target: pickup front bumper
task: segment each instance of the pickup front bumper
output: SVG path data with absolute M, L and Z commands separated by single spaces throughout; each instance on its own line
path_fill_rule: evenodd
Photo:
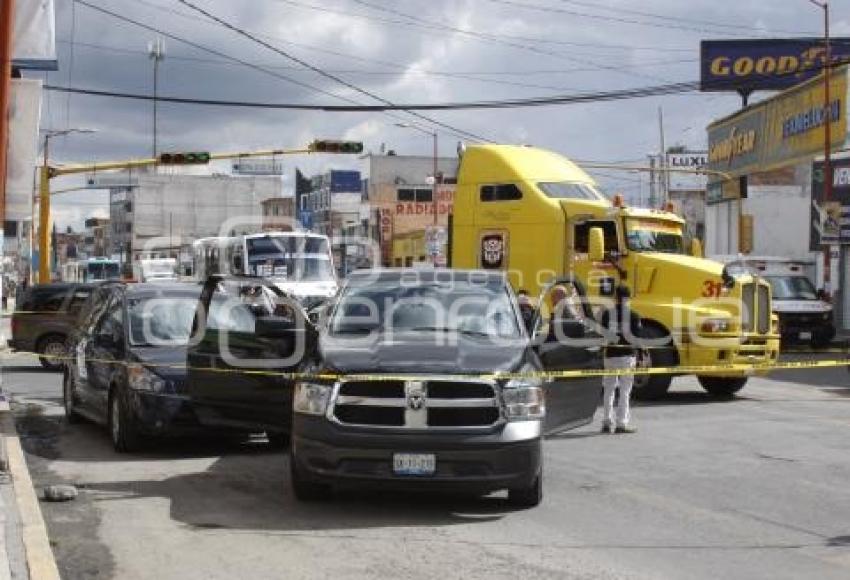
M 541 471 L 541 426 L 539 421 L 508 422 L 485 432 L 423 430 L 402 432 L 386 429 L 355 429 L 334 424 L 323 417 L 297 415 L 294 419 L 292 438 L 293 450 L 291 460 L 295 461 L 300 474 L 306 480 L 342 487 L 365 487 L 376 489 L 424 490 L 481 493 L 530 486 Z M 433 453 L 436 458 L 435 474 L 419 476 L 397 475 L 393 472 L 393 453 Z

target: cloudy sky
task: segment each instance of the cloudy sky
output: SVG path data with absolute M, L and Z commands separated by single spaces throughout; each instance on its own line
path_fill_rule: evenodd
M 412 103 L 531 97 L 698 80 L 700 39 L 780 37 L 821 34 L 822 12 L 805 0 L 244 0 L 188 0 L 272 46 L 391 102 Z M 578 160 L 640 163 L 659 148 L 658 107 L 663 109 L 666 143 L 704 149 L 706 123 L 735 110 L 740 102 L 735 94 L 695 93 L 615 102 L 526 109 L 426 113 L 456 130 L 438 127 L 441 154 L 452 155 L 462 132 L 499 142 L 528 143 L 556 150 Z M 93 4 L 195 44 L 165 38 L 166 58 L 160 65 L 160 95 L 211 99 L 324 104 L 376 102 L 202 16 L 177 0 L 86 0 Z M 192 106 L 159 104 L 159 150 L 238 150 L 300 146 L 317 136 L 362 139 L 368 150 L 393 149 L 402 154 L 431 154 L 431 137 L 416 130 L 395 127 L 398 122 L 415 122 L 430 130 L 430 123 L 403 113 L 346 114 Z M 59 68 L 45 79 L 55 85 L 151 94 L 154 70 L 146 49 L 156 33 L 70 0 L 56 0 Z M 51 157 L 65 162 L 140 157 L 150 155 L 152 115 L 150 102 L 51 93 L 43 107 L 44 128 L 91 127 L 99 132 L 55 140 Z M 55 205 L 60 227 L 106 211 L 105 195 L 95 192 L 65 194 Z M 645 175 L 600 170 L 594 174 L 607 190 L 622 191 L 634 199 L 649 196 Z M 357 159 L 314 157 L 296 162 L 307 174 L 335 166 L 359 167 Z M 835 35 L 850 34 L 850 0 L 832 0 L 832 27 Z M 255 65 L 237 64 L 229 56 Z

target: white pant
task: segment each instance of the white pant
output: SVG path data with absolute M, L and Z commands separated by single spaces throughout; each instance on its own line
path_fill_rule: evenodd
M 603 377 L 603 425 L 609 425 L 624 426 L 628 425 L 630 417 L 629 401 L 634 379 L 634 374 Z M 604 369 L 619 369 L 634 368 L 636 364 L 636 356 L 617 356 L 604 359 Z M 613 405 L 616 391 L 620 390 L 615 421 Z

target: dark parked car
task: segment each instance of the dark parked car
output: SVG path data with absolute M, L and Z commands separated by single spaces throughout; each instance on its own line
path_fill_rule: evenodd
M 331 309 L 318 337 L 318 346 L 302 368 L 313 373 L 341 373 L 342 379 L 297 381 L 294 394 L 290 466 L 294 492 L 299 499 L 321 499 L 336 486 L 355 485 L 409 489 L 441 489 L 482 493 L 507 489 L 510 503 L 523 506 L 537 505 L 542 499 L 542 437 L 590 422 L 600 398 L 601 384 L 599 377 L 542 380 L 535 378 L 497 379 L 492 373 L 601 367 L 599 347 L 549 339 L 549 325 L 557 325 L 561 336 L 591 337 L 590 312 L 584 303 L 562 311 L 557 320 L 538 316 L 531 337 L 525 327 L 516 298 L 503 273 L 450 270 L 383 270 L 352 273 Z M 581 292 L 578 282 L 563 280 L 574 287 Z
M 263 334 L 264 314 L 274 314 L 270 307 L 264 311 L 263 297 L 278 290 L 266 286 L 248 301 L 242 291 L 244 284 L 213 281 L 205 285 L 108 283 L 96 288 L 80 319 L 79 329 L 72 339 L 73 354 L 64 375 L 63 390 L 66 417 L 72 422 L 83 417 L 108 426 L 116 451 L 132 451 L 141 447 L 150 436 L 191 434 L 209 426 L 221 431 L 249 433 L 266 431 L 271 441 L 288 440 L 291 388 L 278 376 L 261 376 L 229 372 L 250 367 L 250 356 L 267 357 L 279 352 L 282 339 Z M 226 340 L 219 341 L 219 333 L 227 329 Z
M 60 370 L 63 366 L 67 339 L 73 333 L 79 312 L 91 293 L 93 287 L 86 284 L 55 283 L 31 286 L 24 291 L 11 320 L 11 339 L 7 342 L 14 351 L 37 352 L 44 355 L 39 360 L 44 367 L 53 370 Z

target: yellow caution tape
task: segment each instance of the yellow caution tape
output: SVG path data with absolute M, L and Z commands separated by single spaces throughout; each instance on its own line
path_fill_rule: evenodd
M 477 378 L 486 380 L 535 378 L 542 379 L 555 379 L 585 377 L 597 377 L 631 375 L 699 375 L 703 374 L 747 376 L 765 373 L 769 371 L 780 370 L 830 368 L 850 366 L 850 358 L 826 360 L 792 361 L 748 364 L 738 363 L 715 365 L 696 365 L 669 367 L 644 367 L 628 369 L 579 369 L 514 372 L 468 373 L 455 373 L 439 375 L 448 379 L 455 378 L 462 379 Z M 274 376 L 289 380 L 313 381 L 358 380 L 381 381 L 409 380 L 413 377 L 422 376 L 422 373 L 392 374 L 316 372 L 290 372 L 261 369 L 253 369 L 221 367 L 190 367 L 184 364 L 140 363 L 105 359 L 86 358 L 86 362 L 134 367 L 167 368 L 226 374 L 238 374 L 260 376 Z M 70 361 L 78 358 L 65 355 L 47 355 L 34 352 L 20 351 L 13 354 L 59 361 Z

